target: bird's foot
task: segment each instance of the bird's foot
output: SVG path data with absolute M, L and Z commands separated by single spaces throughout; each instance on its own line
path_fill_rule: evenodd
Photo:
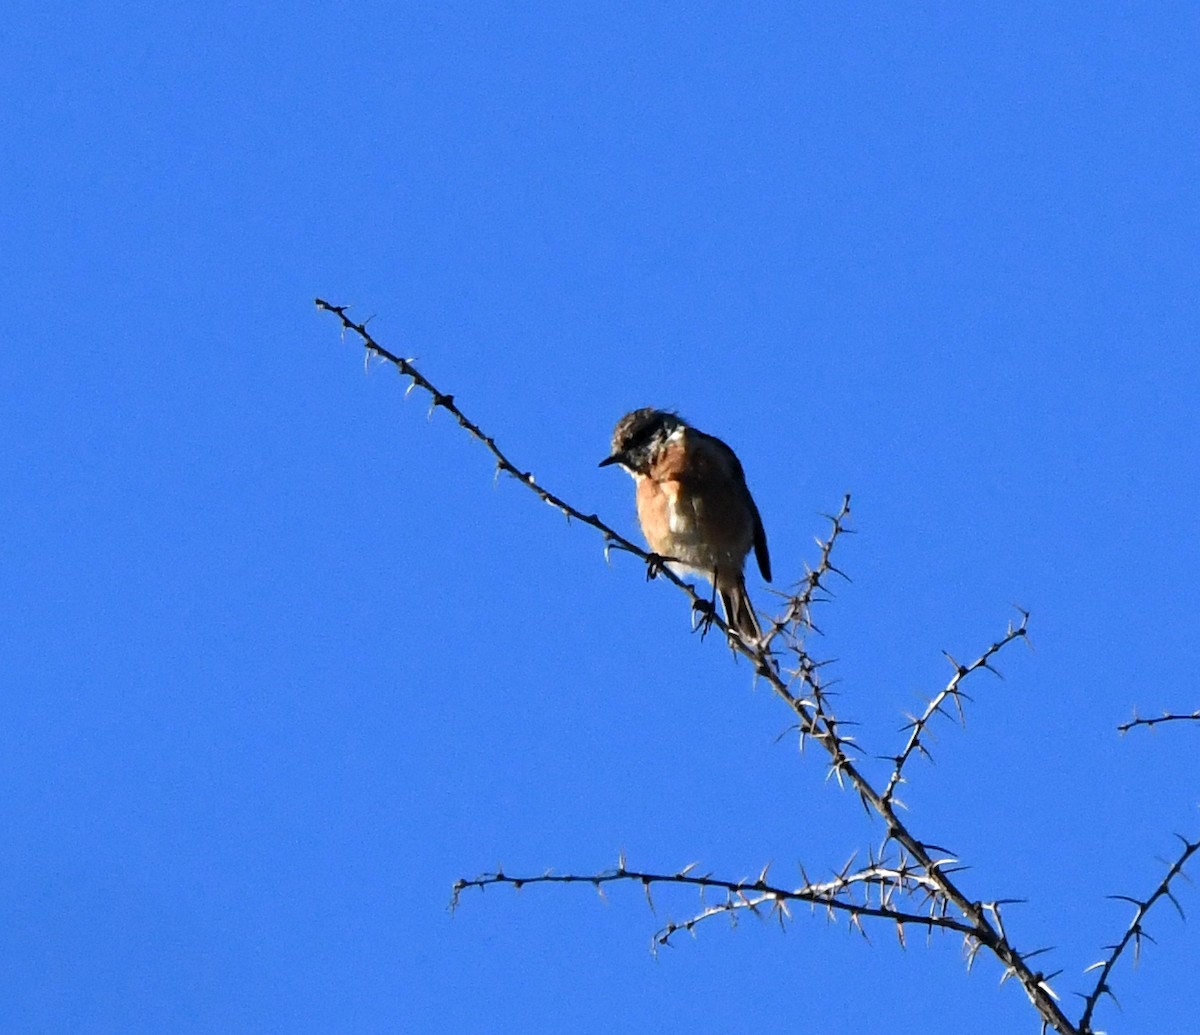
M 694 631 L 699 631 L 702 640 L 712 627 L 716 613 L 713 603 L 703 599 L 693 600 L 692 607 L 695 620 Z
M 652 552 L 647 555 L 647 563 L 646 580 L 651 581 L 657 578 L 665 569 L 669 559 L 657 553 Z

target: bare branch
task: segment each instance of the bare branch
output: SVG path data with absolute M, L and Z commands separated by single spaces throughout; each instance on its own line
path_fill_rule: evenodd
M 768 648 L 775 638 L 785 633 L 800 640 L 806 628 L 818 631 L 810 618 L 813 604 L 828 599 L 828 580 L 835 575 L 847 580 L 848 576 L 832 564 L 832 554 L 839 538 L 845 534 L 854 534 L 848 526 L 850 515 L 850 494 L 845 494 L 839 511 L 833 515 L 826 515 L 831 525 L 829 535 L 823 540 L 816 540 L 820 553 L 817 566 L 808 570 L 805 576 L 790 595 L 784 595 L 785 606 L 778 618 L 774 619 L 766 632 L 764 643 Z M 827 595 L 818 597 L 818 592 Z
M 1140 953 L 1142 940 L 1152 940 L 1142 927 L 1146 916 L 1157 901 L 1165 897 L 1171 901 L 1182 916 L 1182 911 L 1171 890 L 1171 883 L 1181 875 L 1188 860 L 1200 847 L 1200 840 L 1191 842 L 1177 834 L 1184 848 L 1153 892 L 1144 900 L 1122 895 L 1114 895 L 1109 897 L 1128 902 L 1135 906 L 1134 916 L 1122 937 L 1109 948 L 1109 955 L 1086 970 L 1100 969 L 1093 991 L 1085 997 L 1085 1006 L 1078 1025 L 1079 1035 L 1092 1035 L 1091 1021 L 1093 1014 L 1102 996 L 1107 995 L 1115 1000 L 1109 981 L 1111 973 L 1122 953 L 1132 944 L 1136 958 Z
M 541 485 L 531 471 L 522 471 L 497 445 L 493 437 L 487 434 L 458 407 L 454 395 L 442 392 L 413 365 L 412 361 L 395 355 L 377 342 L 368 331 L 365 323 L 356 323 L 348 317 L 348 306 L 337 306 L 318 298 L 314 301 L 318 309 L 336 315 L 345 331 L 351 331 L 361 339 L 368 356 L 375 356 L 395 366 L 401 375 L 411 380 L 405 394 L 418 387 L 430 396 L 432 411 L 441 408 L 451 415 L 470 436 L 483 444 L 495 460 L 496 472 L 510 475 L 546 503 L 559 511 L 569 519 L 577 520 L 599 531 L 604 537 L 606 554 L 613 548 L 641 558 L 653 571 L 655 577 L 661 577 L 674 584 L 691 598 L 694 609 L 701 610 L 709 607 L 708 601 L 697 594 L 691 585 L 661 564 L 661 560 L 620 534 L 596 515 L 584 513 Z M 714 614 L 711 622 L 731 637 L 731 642 L 741 642 L 721 618 Z M 747 648 L 743 653 L 753 656 Z
M 1163 723 L 1183 721 L 1195 721 L 1200 722 L 1200 709 L 1189 714 L 1164 712 L 1161 716 L 1149 718 L 1141 718 L 1135 713 L 1133 720 L 1118 725 L 1117 729 L 1122 735 L 1134 728 L 1140 726 L 1151 727 Z
M 880 895 L 878 903 L 871 900 L 871 891 L 900 888 L 911 894 L 924 887 L 936 895 L 936 887 L 929 877 L 910 867 L 873 864 L 860 870 L 842 872 L 826 882 L 808 882 L 794 889 L 768 884 L 762 877 L 752 880 L 731 880 L 691 873 L 694 863 L 672 874 L 635 870 L 620 864 L 615 868 L 592 874 L 556 874 L 549 872 L 531 876 L 512 876 L 499 871 L 455 882 L 450 908 L 457 909 L 463 890 L 501 884 L 517 889 L 534 884 L 588 884 L 597 887 L 616 882 L 641 883 L 648 898 L 653 885 L 685 886 L 724 893 L 723 901 L 703 909 L 686 921 L 669 923 L 654 936 L 655 945 L 666 945 L 673 934 L 683 930 L 691 932 L 699 923 L 714 916 L 746 911 L 757 913 L 764 906 L 776 913 L 781 903 L 802 902 L 853 918 L 856 923 L 863 918 L 878 918 L 902 925 L 916 925 L 929 929 L 944 929 L 973 937 L 975 930 L 968 924 L 935 912 L 897 909 L 888 898 Z M 861 892 L 857 898 L 845 897 L 852 892 Z
M 982 669 L 993 671 L 991 660 L 1014 640 L 1026 638 L 1029 612 L 1019 608 L 1021 621 L 1015 626 L 1010 623 L 1005 635 L 993 643 L 969 665 L 959 664 L 948 652 L 946 656 L 954 668 L 954 673 L 945 687 L 929 701 L 921 716 L 913 717 L 906 728 L 910 731 L 908 739 L 900 753 L 894 757 L 894 767 L 883 794 L 883 799 L 891 804 L 898 786 L 903 780 L 903 769 L 915 751 L 929 757 L 928 748 L 923 741 L 928 725 L 935 715 L 943 713 L 947 702 L 953 702 L 961 721 L 963 714 L 962 704 L 963 698 L 962 683 L 971 674 Z

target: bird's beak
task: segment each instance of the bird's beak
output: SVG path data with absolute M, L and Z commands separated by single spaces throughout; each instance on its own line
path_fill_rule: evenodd
M 622 462 L 622 456 L 619 454 L 614 454 L 601 461 L 598 466 L 603 467 Z

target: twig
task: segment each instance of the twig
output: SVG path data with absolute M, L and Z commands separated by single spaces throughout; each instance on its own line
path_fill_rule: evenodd
M 1165 876 L 1148 898 L 1141 900 L 1125 895 L 1108 896 L 1135 905 L 1135 913 L 1123 936 L 1114 944 L 1107 947 L 1110 951 L 1107 957 L 1086 968 L 1085 973 L 1100 969 L 1094 989 L 1084 998 L 1085 1006 L 1078 1025 L 1079 1035 L 1088 1035 L 1092 1032 L 1091 1021 L 1095 1008 L 1104 994 L 1114 998 L 1109 983 L 1109 977 L 1118 960 L 1127 947 L 1132 943 L 1134 947 L 1135 961 L 1140 954 L 1142 938 L 1150 938 L 1143 928 L 1143 921 L 1150 910 L 1158 900 L 1167 897 L 1183 917 L 1183 911 L 1170 889 L 1172 881 L 1182 874 L 1183 868 L 1189 859 L 1200 847 L 1200 841 L 1190 842 L 1180 835 L 1176 835 L 1184 847 L 1179 856 L 1170 866 Z
M 803 902 L 859 918 L 868 917 L 885 919 L 900 925 L 918 925 L 928 929 L 941 928 L 972 937 L 977 933 L 971 926 L 948 916 L 897 909 L 884 898 L 877 906 L 865 901 L 853 901 L 837 897 L 855 886 L 893 887 L 902 885 L 909 890 L 929 886 L 929 877 L 910 869 L 874 865 L 859 871 L 843 873 L 828 881 L 808 882 L 798 888 L 787 888 L 766 883 L 765 872 L 757 879 L 735 881 L 718 878 L 708 874 L 693 874 L 694 863 L 672 874 L 629 869 L 622 860 L 615 868 L 588 875 L 547 873 L 531 876 L 512 876 L 499 871 L 456 881 L 450 908 L 455 909 L 464 890 L 499 884 L 519 889 L 527 885 L 547 883 L 562 884 L 591 884 L 598 889 L 606 884 L 623 881 L 641 884 L 648 894 L 653 885 L 691 886 L 706 891 L 716 890 L 727 895 L 723 902 L 704 909 L 687 921 L 669 923 L 655 935 L 655 945 L 666 945 L 673 934 L 693 928 L 707 918 L 740 910 L 756 912 L 763 904 L 775 909 L 785 902 Z
M 431 410 L 440 408 L 448 412 L 469 435 L 484 445 L 494 458 L 497 472 L 510 475 L 545 502 L 568 517 L 595 528 L 604 536 L 606 552 L 614 548 L 637 556 L 649 565 L 656 560 L 651 554 L 620 534 L 594 514 L 585 514 L 537 482 L 532 472 L 520 470 L 500 449 L 493 438 L 487 434 L 458 407 L 452 394 L 443 393 L 408 360 L 394 354 L 375 341 L 364 324 L 355 322 L 347 316 L 348 306 L 337 306 L 318 298 L 314 301 L 319 310 L 331 313 L 340 320 L 343 330 L 349 330 L 359 336 L 369 354 L 376 356 L 395 366 L 401 375 L 411 379 L 412 385 L 422 389 L 432 398 Z M 666 567 L 656 563 L 656 577 L 663 577 L 690 596 L 694 608 L 703 609 L 708 607 L 708 601 L 697 594 L 692 586 Z M 727 635 L 731 634 L 730 627 L 715 613 L 711 621 Z M 730 642 L 741 642 L 733 633 Z M 752 657 L 754 653 L 747 648 L 742 651 Z
M 1131 721 L 1118 725 L 1117 729 L 1122 735 L 1134 728 L 1140 726 L 1151 727 L 1161 723 L 1184 721 L 1200 721 L 1200 709 L 1189 714 L 1173 713 L 1165 712 L 1160 716 L 1149 718 L 1141 718 L 1135 714 Z
M 982 669 L 995 672 L 990 663 L 992 658 L 1011 642 L 1027 637 L 1029 612 L 1019 608 L 1021 621 L 1015 626 L 1010 623 L 1005 635 L 991 645 L 978 657 L 968 665 L 962 665 L 946 652 L 946 657 L 954 668 L 954 674 L 944 688 L 932 698 L 921 716 L 913 717 L 906 728 L 911 732 L 902 750 L 894 759 L 894 767 L 883 794 L 883 800 L 893 803 L 896 789 L 903 780 L 903 768 L 916 750 L 928 756 L 928 752 L 922 740 L 928 725 L 935 715 L 944 711 L 944 707 L 948 701 L 952 701 L 962 717 L 961 684 L 971 674 Z
M 816 628 L 811 621 L 811 607 L 817 600 L 818 590 L 828 594 L 829 590 L 823 579 L 832 574 L 848 580 L 848 576 L 832 563 L 832 553 L 841 535 L 853 533 L 847 524 L 850 516 L 850 495 L 846 493 L 837 514 L 826 515 L 832 526 L 826 540 L 816 539 L 820 554 L 816 568 L 809 569 L 793 593 L 785 598 L 786 604 L 779 617 L 773 620 L 767 631 L 764 642 L 767 648 L 776 637 L 786 632 L 790 633 L 794 643 L 802 643 L 804 628 Z

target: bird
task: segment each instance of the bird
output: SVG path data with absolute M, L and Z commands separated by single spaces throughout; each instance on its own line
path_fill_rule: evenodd
M 752 547 L 764 580 L 771 581 L 769 552 L 763 524 L 737 455 L 725 442 L 694 427 L 673 412 L 647 407 L 629 412 L 617 422 L 612 436 L 611 453 L 598 466 L 621 465 L 635 480 L 638 519 L 646 541 L 657 559 L 674 569 L 693 572 L 709 580 L 721 603 L 727 625 L 752 645 L 760 644 L 763 633 L 746 589 L 744 574 L 745 559 Z

